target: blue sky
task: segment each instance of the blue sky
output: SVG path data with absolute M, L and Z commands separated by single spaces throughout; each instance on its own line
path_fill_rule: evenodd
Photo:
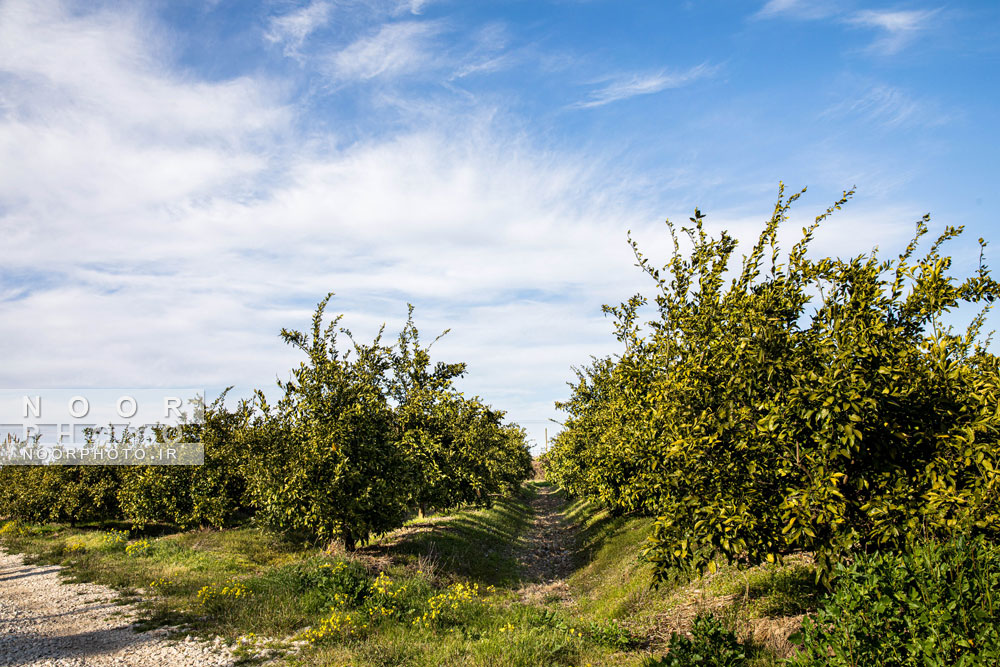
M 973 265 L 977 238 L 998 239 L 998 87 L 991 82 L 1000 64 L 1000 5 L 994 2 L 706 1 L 697 2 L 360 0 L 229 2 L 164 1 L 144 3 L 0 1 L 0 221 L 6 246 L 0 276 L 1 386 L 236 386 L 239 393 L 273 385 L 299 358 L 277 338 L 281 327 L 305 327 L 314 304 L 329 290 L 338 292 L 331 306 L 358 335 L 372 335 L 382 321 L 398 328 L 411 301 L 427 338 L 452 329 L 434 348 L 442 359 L 469 362 L 462 389 L 509 411 L 539 442 L 574 366 L 616 349 L 601 308 L 648 287 L 632 264 L 626 230 L 655 255 L 667 251 L 662 219 L 685 220 L 698 205 L 711 225 L 749 241 L 772 208 L 778 182 L 808 188 L 789 233 L 854 185 L 859 196 L 818 235 L 815 252 L 844 255 L 902 249 L 922 213 L 933 215 L 933 229 L 963 223 L 967 235 L 951 248 L 961 267 Z

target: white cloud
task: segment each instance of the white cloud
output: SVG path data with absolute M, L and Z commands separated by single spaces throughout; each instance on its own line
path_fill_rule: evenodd
M 314 0 L 310 4 L 290 13 L 274 17 L 270 21 L 265 37 L 270 42 L 283 44 L 285 55 L 294 56 L 299 56 L 299 50 L 310 35 L 329 21 L 332 9 L 332 4 L 320 0 Z
M 891 33 L 910 32 L 922 29 L 929 18 L 935 14 L 937 10 L 887 11 L 866 10 L 857 12 L 850 21 L 863 25 L 882 28 Z
M 801 0 L 769 0 L 759 11 L 760 14 L 767 15 L 780 13 L 788 11 L 801 4 Z
M 864 10 L 856 13 L 847 19 L 848 23 L 859 26 L 881 30 L 884 34 L 873 43 L 870 48 L 874 51 L 887 55 L 895 54 L 911 43 L 919 34 L 927 30 L 933 17 L 938 14 L 939 10 Z
M 900 88 L 883 84 L 877 84 L 870 87 L 858 96 L 844 101 L 830 108 L 827 113 L 835 115 L 857 115 L 889 128 L 915 127 L 931 127 L 944 124 L 952 118 L 952 114 L 943 110 L 937 102 L 915 98 Z
M 490 23 L 474 33 L 472 41 L 472 47 L 469 52 L 460 58 L 455 70 L 450 77 L 451 80 L 459 79 L 472 75 L 493 72 L 508 68 L 518 61 L 522 56 L 506 50 L 510 41 L 510 36 L 506 25 L 499 23 Z
M 838 10 L 837 3 L 832 0 L 769 0 L 754 16 L 758 18 L 766 18 L 778 16 L 788 16 L 801 19 L 815 19 L 824 18 L 836 14 Z
M 24 322 L 0 331 L 0 345 L 12 351 L 0 372 L 3 385 L 143 385 L 268 386 L 298 359 L 276 336 L 282 326 L 306 326 L 314 303 L 331 288 L 340 294 L 330 309 L 348 311 L 348 324 L 361 335 L 373 334 L 377 321 L 405 318 L 405 301 L 417 302 L 419 323 L 428 334 L 451 327 L 455 332 L 436 348 L 442 355 L 469 361 L 472 372 L 464 386 L 527 420 L 555 415 L 533 387 L 544 384 L 560 396 L 571 366 L 610 344 L 599 303 L 634 291 L 624 229 L 643 225 L 596 180 L 603 177 L 591 161 L 537 151 L 476 120 L 451 119 L 427 130 L 330 151 L 336 140 L 322 136 L 323 151 L 304 141 L 288 142 L 288 113 L 277 89 L 251 77 L 210 83 L 166 70 L 166 43 L 143 18 L 69 12 L 54 4 L 16 3 L 0 4 L 0 75 L 7 105 L 0 110 L 0 225 L 4 229 L 5 263 L 0 269 L 0 314 L 6 322 Z M 358 75 L 401 70 L 391 61 L 348 70 Z M 523 361 L 549 376 L 525 384 Z
M 330 312 L 347 312 L 346 324 L 363 338 L 388 319 L 391 331 L 406 316 L 406 301 L 416 302 L 418 326 L 430 336 L 448 327 L 454 331 L 434 348 L 441 358 L 468 361 L 471 373 L 462 386 L 526 421 L 556 416 L 549 398 L 564 396 L 571 366 L 616 348 L 599 308 L 647 287 L 624 241 L 629 227 L 655 258 L 666 245 L 660 215 L 683 210 L 634 188 L 638 178 L 600 156 L 545 150 L 489 121 L 489 110 L 469 117 L 429 117 L 424 129 L 371 139 L 344 147 L 329 135 L 305 139 L 292 135 L 293 115 L 279 89 L 255 76 L 209 82 L 171 68 L 170 40 L 141 16 L 70 11 L 57 4 L 22 1 L 0 4 L 0 221 L 5 245 L 0 277 L 0 346 L 9 353 L 0 372 L 0 386 L 181 385 L 267 387 L 299 360 L 276 336 L 281 327 L 306 327 L 314 304 L 330 289 L 338 291 Z M 434 25 L 394 22 L 344 56 L 342 75 L 360 78 L 398 74 L 427 58 Z M 609 83 L 589 101 L 603 103 L 684 83 L 709 73 L 695 68 L 685 73 L 626 77 Z M 402 30 L 403 54 L 378 37 L 387 30 Z M 756 231 L 759 221 L 723 220 L 714 223 Z M 840 223 L 838 238 L 854 240 L 855 225 Z M 865 221 L 860 228 L 875 236 L 879 228 Z
M 400 0 L 398 3 L 397 12 L 408 12 L 415 15 L 421 14 L 426 7 L 431 3 L 431 0 Z
M 150 205 L 174 205 L 187 197 L 200 196 L 226 188 L 260 171 L 267 160 L 252 146 L 285 128 L 288 110 L 274 100 L 268 84 L 244 77 L 210 84 L 164 70 L 163 41 L 139 16 L 99 12 L 72 15 L 51 2 L 7 2 L 0 6 L 0 63 L 8 107 L 0 119 L 0 198 L 27 202 L 34 215 L 47 219 L 86 202 L 91 220 L 106 211 Z
M 360 39 L 333 55 L 331 65 L 334 76 L 341 80 L 368 80 L 378 77 L 399 75 L 417 70 L 432 60 L 431 47 L 432 38 L 441 31 L 441 25 L 436 22 L 419 22 L 410 21 L 385 24 L 373 35 Z
M 418 324 L 429 335 L 450 327 L 454 331 L 434 349 L 442 358 L 468 361 L 471 371 L 463 387 L 527 420 L 555 416 L 547 402 L 539 399 L 539 386 L 548 387 L 551 396 L 560 396 L 571 366 L 614 345 L 598 306 L 633 292 L 641 278 L 633 272 L 623 230 L 643 227 L 642 219 L 626 219 L 618 205 L 592 193 L 595 174 L 493 135 L 455 127 L 455 135 L 413 134 L 324 156 L 306 155 L 265 195 L 248 200 L 224 196 L 188 199 L 167 208 L 120 191 L 113 194 L 127 209 L 94 217 L 91 199 L 67 192 L 63 214 L 35 221 L 34 236 L 9 243 L 18 270 L 57 265 L 65 275 L 56 289 L 36 289 L 15 301 L 0 304 L 5 321 L 32 322 L 32 329 L 12 327 L 0 336 L 3 345 L 20 353 L 6 363 L 2 374 L 8 383 L 104 384 L 189 383 L 212 385 L 266 386 L 292 366 L 296 356 L 276 339 L 281 326 L 307 327 L 310 308 L 330 288 L 339 292 L 330 310 L 349 312 L 346 324 L 362 337 L 373 334 L 378 321 L 404 318 L 406 301 L 418 303 Z
M 941 10 L 871 10 L 851 11 L 842 3 L 838 3 L 831 0 L 770 0 L 753 17 L 758 18 L 768 18 L 785 17 L 802 20 L 815 20 L 835 17 L 837 21 L 853 26 L 878 30 L 883 34 L 868 47 L 870 51 L 885 55 L 893 55 L 907 46 L 920 34 L 928 29 L 933 18 Z
M 593 91 L 588 99 L 573 104 L 575 108 L 594 108 L 632 97 L 657 93 L 669 89 L 678 88 L 714 74 L 718 67 L 701 64 L 681 72 L 672 72 L 662 71 L 650 73 L 628 74 L 616 78 L 603 87 Z

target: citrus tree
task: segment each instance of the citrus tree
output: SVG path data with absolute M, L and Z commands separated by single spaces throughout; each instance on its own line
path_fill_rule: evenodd
M 388 402 L 386 373 L 391 369 L 390 349 L 381 342 L 381 332 L 371 344 L 359 344 L 339 324 L 339 316 L 324 328 L 323 319 L 330 294 L 319 305 L 313 318 L 311 333 L 283 329 L 282 338 L 308 355 L 286 382 L 279 382 L 285 394 L 273 409 L 258 395 L 260 407 L 270 420 L 277 438 L 261 453 L 251 480 L 251 492 L 259 518 L 266 524 L 286 531 L 299 532 L 317 540 L 341 539 L 349 550 L 370 536 L 403 524 L 415 480 L 404 452 L 394 435 L 392 406 Z M 346 336 L 350 342 L 347 352 L 340 351 L 338 336 Z
M 423 512 L 432 509 L 442 510 L 465 504 L 490 504 L 495 496 L 510 494 L 530 474 L 531 458 L 523 430 L 516 426 L 503 423 L 505 412 L 490 407 L 477 398 L 467 398 L 455 389 L 453 381 L 465 373 L 465 364 L 431 364 L 430 346 L 421 347 L 418 331 L 413 322 L 411 305 L 410 316 L 394 350 L 391 394 L 395 405 L 397 436 L 414 466 L 415 479 L 413 505 Z
M 406 518 L 422 508 L 444 509 L 465 503 L 488 504 L 495 494 L 512 491 L 530 473 L 530 456 L 520 428 L 502 424 L 503 413 L 459 394 L 451 383 L 465 371 L 465 364 L 431 364 L 429 347 L 422 347 L 411 315 L 395 346 L 384 344 L 382 330 L 370 345 L 357 342 L 335 317 L 325 328 L 322 322 L 330 295 L 318 305 L 309 334 L 285 329 L 282 337 L 308 356 L 282 385 L 284 396 L 273 408 L 258 394 L 258 403 L 266 431 L 275 435 L 250 471 L 250 493 L 257 516 L 264 524 L 320 541 L 339 538 L 349 550 L 373 536 L 401 526 Z M 350 342 L 343 353 L 339 346 L 341 335 Z
M 795 549 L 813 550 L 822 575 L 848 550 L 899 546 L 908 532 L 996 531 L 1000 526 L 996 444 L 1000 419 L 996 409 L 998 365 L 979 334 L 984 321 L 982 312 L 960 333 L 944 324 L 946 313 L 967 303 L 988 307 L 1000 292 L 983 261 L 964 280 L 951 276 L 951 260 L 940 252 L 962 229 L 947 228 L 919 259 L 915 254 L 928 229 L 928 218 L 919 222 L 915 238 L 898 257 L 886 260 L 874 253 L 848 258 L 810 258 L 807 250 L 818 226 L 851 197 L 850 191 L 808 226 L 786 255 L 778 249 L 778 233 L 798 195 L 782 195 L 758 239 L 738 267 L 730 267 L 737 241 L 725 232 L 711 238 L 699 210 L 680 234 L 667 222 L 675 250 L 665 266 L 654 264 L 632 243 L 639 266 L 654 282 L 652 300 L 639 295 L 605 310 L 613 316 L 624 353 L 582 370 L 564 407 L 570 415 L 550 455 L 551 475 L 570 489 L 616 511 L 658 516 L 647 554 L 661 579 L 677 565 L 713 569 L 718 558 L 747 564 L 776 559 Z M 652 317 L 642 320 L 643 306 L 653 306 Z M 683 235 L 691 249 L 680 250 Z

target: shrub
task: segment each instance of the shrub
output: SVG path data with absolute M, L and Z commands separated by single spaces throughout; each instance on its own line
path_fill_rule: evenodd
M 398 409 L 400 445 L 416 465 L 416 478 L 411 505 L 426 512 L 431 509 L 444 510 L 464 504 L 490 505 L 494 497 L 511 495 L 531 472 L 531 456 L 524 442 L 525 434 L 519 427 L 502 424 L 504 413 L 485 405 L 475 398 L 466 398 L 455 392 L 426 390 L 410 396 Z
M 861 556 L 851 565 L 841 564 L 836 568 L 833 591 L 822 601 L 814 619 L 807 619 L 800 637 L 803 648 L 793 663 L 802 666 L 852 666 L 882 665 L 886 667 L 953 665 L 967 667 L 1000 664 L 1000 548 L 980 538 L 971 539 L 961 538 L 945 542 L 928 541 L 902 553 L 877 553 Z
M 667 655 L 658 659 L 647 659 L 644 663 L 644 667 L 741 667 L 748 664 L 749 652 L 732 631 L 726 628 L 721 621 L 709 615 L 701 614 L 694 619 L 690 638 L 678 633 L 673 633 L 669 642 Z
M 101 534 L 102 545 L 109 550 L 114 550 L 125 549 L 128 542 L 128 532 L 114 529 L 110 529 Z
M 610 620 L 603 623 L 591 622 L 585 634 L 588 639 L 607 647 L 619 650 L 627 650 L 634 649 L 642 643 L 642 638 L 627 627 L 614 620 Z
M 172 590 L 176 586 L 176 582 L 173 581 L 164 577 L 160 577 L 149 582 L 149 589 L 157 593 L 163 594 Z
M 261 454 L 250 488 L 261 521 L 280 530 L 301 533 L 320 542 L 340 538 L 350 551 L 373 534 L 379 534 L 403 524 L 408 510 L 407 502 L 413 494 L 413 473 L 397 440 L 393 438 L 393 416 L 386 392 L 386 376 L 391 366 L 389 350 L 381 341 L 381 332 L 371 344 L 360 344 L 339 326 L 340 316 L 324 328 L 323 319 L 329 296 L 320 303 L 313 318 L 312 335 L 283 329 L 284 340 L 307 354 L 308 360 L 292 371 L 292 379 L 280 384 L 286 393 L 270 416 L 279 435 Z M 338 335 L 345 334 L 352 343 L 346 353 L 338 348 Z
M 334 607 L 341 608 L 355 608 L 362 604 L 371 587 L 371 579 L 364 567 L 355 561 L 339 561 L 325 562 L 307 561 L 286 566 L 272 570 L 254 583 L 254 587 L 264 590 L 290 590 L 301 600 L 303 608 L 310 612 L 315 613 Z
M 421 617 L 421 621 L 429 624 L 454 622 L 455 611 L 463 611 L 463 607 L 478 606 L 484 603 L 478 583 L 469 584 L 461 582 L 456 582 L 440 593 L 428 599 L 427 603 L 428 607 L 427 612 Z
M 0 466 L 0 511 L 4 516 L 32 524 L 54 522 L 76 523 L 119 518 L 119 508 L 116 495 L 121 475 L 121 468 L 110 466 L 85 466 L 40 465 L 36 466 Z
M 9 535 L 14 536 L 21 536 L 25 531 L 23 524 L 17 520 L 8 520 L 0 528 L 0 536 L 5 536 Z
M 329 616 L 320 621 L 318 625 L 303 632 L 299 638 L 313 643 L 327 641 L 334 639 L 342 640 L 367 629 L 367 624 L 359 620 L 356 614 L 334 609 Z
M 431 509 L 443 510 L 464 504 L 489 505 L 495 495 L 510 495 L 531 473 L 531 458 L 523 430 L 516 426 L 502 424 L 505 413 L 482 403 L 478 398 L 467 398 L 453 388 L 453 380 L 465 373 L 465 364 L 431 364 L 430 345 L 422 347 L 413 319 L 411 306 L 408 320 L 400 335 L 391 356 L 392 369 L 389 392 L 395 407 L 397 436 L 408 458 L 415 463 L 414 495 L 409 504 L 424 511 Z
M 244 401 L 232 412 L 223 407 L 224 394 L 205 410 L 204 423 L 185 425 L 186 438 L 201 440 L 205 448 L 205 463 L 200 466 L 118 466 L 84 465 L 0 466 L 0 503 L 5 514 L 29 523 L 60 522 L 74 523 L 125 520 L 140 528 L 151 522 L 172 522 L 184 527 L 207 525 L 220 527 L 249 512 L 245 488 L 245 465 L 254 452 L 263 444 L 251 405 Z M 127 446 L 135 435 L 111 430 L 111 441 Z
M 184 528 L 203 525 L 222 527 L 252 513 L 247 492 L 246 471 L 256 452 L 270 445 L 263 421 L 250 401 L 241 401 L 234 410 L 227 410 L 223 403 L 228 390 L 205 408 L 203 422 L 185 426 L 185 440 L 200 441 L 204 447 L 204 464 L 199 466 L 138 466 L 122 469 L 117 496 L 123 517 L 139 528 L 151 522 L 172 522 Z

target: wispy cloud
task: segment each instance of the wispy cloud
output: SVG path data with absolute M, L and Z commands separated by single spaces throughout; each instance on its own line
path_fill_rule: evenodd
M 881 35 L 867 48 L 871 51 L 883 55 L 893 55 L 909 45 L 916 37 L 930 28 L 932 19 L 939 13 L 941 9 L 907 10 L 868 10 L 852 11 L 843 4 L 828 0 L 768 0 L 753 17 L 762 19 L 783 17 L 800 20 L 810 20 L 829 19 L 855 27 L 874 29 L 880 31 Z
M 306 325 L 314 303 L 331 288 L 340 294 L 334 308 L 348 312 L 351 327 L 362 336 L 386 319 L 405 318 L 407 300 L 417 304 L 422 329 L 456 329 L 436 349 L 446 359 L 469 361 L 473 373 L 463 386 L 525 419 L 553 416 L 551 396 L 560 396 L 569 367 L 589 354 L 612 350 L 598 305 L 636 290 L 624 230 L 649 220 L 613 190 L 628 178 L 609 178 L 596 159 L 533 149 L 529 141 L 477 119 L 446 117 L 437 125 L 370 138 L 333 150 L 334 137 L 292 138 L 284 89 L 253 77 L 209 81 L 170 70 L 172 38 L 142 16 L 70 11 L 60 4 L 26 0 L 0 3 L 0 68 L 5 100 L 17 108 L 0 114 L 0 225 L 4 229 L 5 263 L 0 275 L 0 312 L 4 320 L 32 323 L 0 331 L 0 348 L 19 351 L 3 365 L 0 381 L 8 386 L 174 384 L 262 386 L 297 360 L 276 335 L 282 326 Z M 338 55 L 341 74 L 358 78 L 399 74 L 425 59 L 437 24 L 393 23 Z
M 384 25 L 373 35 L 359 39 L 331 57 L 332 74 L 339 80 L 368 80 L 379 77 L 403 74 L 417 70 L 432 60 L 431 47 L 432 38 L 442 30 L 441 23 L 430 21 L 404 21 Z
M 492 23 L 477 31 L 473 36 L 471 49 L 460 57 L 450 80 L 460 79 L 472 75 L 498 71 L 508 67 L 517 60 L 517 55 L 506 50 L 510 40 L 507 28 L 503 23 Z
M 911 43 L 915 38 L 930 27 L 931 20 L 938 14 L 940 10 L 901 10 L 897 11 L 883 10 L 866 10 L 855 13 L 847 19 L 848 23 L 862 27 L 878 29 L 884 33 L 869 47 L 874 51 L 887 55 L 895 54 Z
M 829 0 L 769 0 L 754 16 L 758 18 L 764 18 L 780 16 L 787 16 L 802 19 L 815 19 L 824 18 L 836 14 L 838 10 L 836 3 Z
M 285 55 L 298 57 L 300 49 L 309 35 L 328 22 L 333 8 L 330 3 L 319 0 L 314 0 L 311 4 L 284 15 L 274 17 L 270 20 L 265 37 L 269 42 L 283 44 Z
M 588 99 L 572 104 L 573 108 L 593 108 L 636 96 L 653 94 L 669 89 L 679 88 L 714 74 L 718 68 L 704 63 L 681 72 L 673 72 L 663 71 L 647 73 L 635 73 L 619 76 L 603 87 L 593 91 Z
M 426 6 L 430 4 L 432 0 L 399 0 L 397 7 L 397 12 L 408 12 L 415 15 L 421 14 Z
M 900 88 L 883 84 L 877 84 L 869 88 L 859 95 L 829 108 L 825 115 L 851 115 L 863 117 L 886 128 L 927 127 L 939 126 L 951 120 L 952 115 L 946 112 L 934 101 L 916 99 Z

